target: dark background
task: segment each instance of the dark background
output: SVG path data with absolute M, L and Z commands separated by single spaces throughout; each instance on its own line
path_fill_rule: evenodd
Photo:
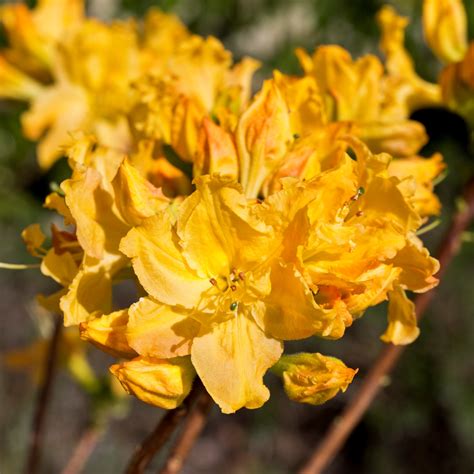
M 421 336 L 408 349 L 384 388 L 327 473 L 471 473 L 474 467 L 474 242 L 466 242 L 445 277 L 430 308 L 421 324 Z M 369 52 L 377 53 L 378 32 L 374 16 L 384 2 L 376 0 L 166 0 L 160 1 L 100 0 L 88 2 L 89 12 L 105 19 L 143 14 L 150 5 L 176 12 L 195 33 L 218 36 L 237 58 L 247 54 L 263 60 L 266 66 L 260 71 L 257 82 L 270 75 L 274 67 L 289 73 L 300 71 L 293 50 L 299 45 L 311 50 L 318 44 L 338 43 L 357 55 Z M 342 340 L 331 342 L 314 339 L 289 345 L 290 350 L 307 350 L 340 357 L 351 367 L 359 367 L 359 373 L 348 391 L 320 407 L 305 406 L 288 401 L 277 379 L 268 376 L 272 397 L 262 409 L 254 411 L 242 410 L 234 416 L 222 415 L 215 409 L 183 472 L 190 473 L 251 473 L 280 474 L 294 472 L 323 435 L 327 427 L 355 392 L 368 369 L 383 347 L 379 337 L 385 326 L 385 306 L 381 305 L 353 325 Z M 42 222 L 45 228 L 51 216 L 41 206 L 51 181 L 61 181 L 66 169 L 63 161 L 43 176 L 35 164 L 35 146 L 22 138 L 19 122 L 22 105 L 2 102 L 0 108 L 0 261 L 31 262 L 19 237 L 21 230 L 32 222 Z M 449 168 L 448 177 L 436 188 L 444 206 L 441 225 L 424 237 L 431 250 L 435 250 L 456 205 L 455 197 L 474 168 L 474 155 L 469 151 L 467 127 L 459 117 L 441 110 L 416 112 L 416 118 L 426 125 L 431 139 L 423 154 L 442 151 Z M 50 282 L 34 270 L 18 272 L 0 270 L 0 349 L 2 353 L 31 344 L 39 335 L 37 310 L 33 303 L 36 292 L 51 290 Z M 29 377 L 1 366 L 0 371 L 0 473 L 7 474 L 22 472 L 36 388 Z M 42 473 L 47 474 L 60 472 L 90 417 L 92 403 L 64 371 L 60 371 L 54 390 L 47 426 Z M 121 473 L 135 445 L 148 434 L 163 412 L 131 398 L 128 414 L 113 419 L 85 469 L 86 474 Z M 407 34 L 407 47 L 414 57 L 420 74 L 427 79 L 435 81 L 441 67 L 421 39 L 420 0 L 390 1 L 399 11 L 413 19 Z M 91 347 L 88 356 L 99 374 L 105 372 L 113 359 Z M 474 3 L 469 1 L 470 33 L 474 33 Z

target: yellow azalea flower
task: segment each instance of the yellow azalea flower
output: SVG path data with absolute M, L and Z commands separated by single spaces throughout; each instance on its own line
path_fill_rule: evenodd
M 318 353 L 313 354 L 307 353 L 300 353 L 291 355 L 284 355 L 272 369 L 273 372 L 281 377 L 283 381 L 285 391 L 291 400 L 301 403 L 307 403 L 313 405 L 319 405 L 334 397 L 340 391 L 345 392 L 348 386 L 357 372 L 356 370 L 346 367 L 344 363 L 338 359 L 333 357 L 324 356 Z
M 111 366 L 110 370 L 119 380 L 127 392 L 136 396 L 144 402 L 166 409 L 173 409 L 180 405 L 191 389 L 193 380 L 195 373 L 189 358 L 184 357 L 164 360 L 156 359 L 148 359 L 141 357 L 135 359 Z
M 266 225 L 251 215 L 251 206 L 237 187 L 224 180 L 204 177 L 197 181 L 198 190 L 181 204 L 177 221 L 173 223 L 171 216 L 166 212 L 145 220 L 142 225 L 131 230 L 122 243 L 121 250 L 130 257 L 142 285 L 158 303 L 166 305 L 161 314 L 174 326 L 186 325 L 185 318 L 191 318 L 200 323 L 199 332 L 194 335 L 190 349 L 193 365 L 210 394 L 227 414 L 244 406 L 252 408 L 260 407 L 268 398 L 269 394 L 262 381 L 265 371 L 279 359 L 282 350 L 281 343 L 265 334 L 255 320 L 255 314 L 264 311 L 261 302 L 270 290 L 269 275 L 272 255 L 278 245 L 274 235 Z M 144 313 L 142 303 L 134 314 L 134 327 L 141 324 L 139 316 L 150 325 L 149 334 L 156 343 L 155 349 L 162 358 L 171 337 L 157 338 L 148 310 Z M 150 344 L 146 344 L 146 332 L 138 339 L 132 336 L 136 350 L 150 355 Z M 158 311 L 155 325 L 160 324 Z M 303 298 L 311 299 L 310 292 Z M 161 326 L 158 335 L 165 330 Z M 278 317 L 278 306 L 274 314 Z
M 426 41 L 435 54 L 442 60 L 447 63 L 458 62 L 463 59 L 467 51 L 468 46 L 467 41 L 467 20 L 465 11 L 462 0 L 424 0 L 423 5 L 423 29 Z
M 74 34 L 66 37 L 56 57 L 54 72 L 54 83 L 45 87 L 43 91 L 34 98 L 28 111 L 23 115 L 22 122 L 25 135 L 32 140 L 40 140 L 38 151 L 38 159 L 41 166 L 46 169 L 59 157 L 63 154 L 63 148 L 69 141 L 69 133 L 81 130 L 97 134 L 101 143 L 126 152 L 131 147 L 131 136 L 124 115 L 131 106 L 133 94 L 130 84 L 139 74 L 140 63 L 136 33 L 133 24 L 116 22 L 109 26 L 100 23 L 94 20 L 86 20 Z

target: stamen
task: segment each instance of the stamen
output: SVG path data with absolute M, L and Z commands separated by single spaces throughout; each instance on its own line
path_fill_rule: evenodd
M 230 287 L 232 291 L 236 291 L 237 288 L 236 285 L 231 285 Z
M 232 302 L 230 305 L 230 309 L 231 311 L 235 311 L 236 310 L 238 306 L 238 302 Z
M 245 277 L 244 273 L 243 272 L 239 272 L 239 273 L 238 275 L 240 280 L 244 281 Z
M 214 278 L 212 278 L 208 281 L 212 284 L 210 285 L 216 286 L 217 284 L 217 280 Z

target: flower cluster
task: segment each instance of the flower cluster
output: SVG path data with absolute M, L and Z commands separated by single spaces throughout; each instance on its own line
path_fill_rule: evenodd
M 34 12 L 21 5 L 5 6 L 0 14 L 12 44 L 3 52 L 0 74 L 3 95 L 28 101 L 30 106 L 22 119 L 26 136 L 42 139 L 37 149 L 41 166 L 46 167 L 65 152 L 73 174 L 46 198 L 45 206 L 62 215 L 64 227 L 52 226 L 50 243 L 37 224 L 25 229 L 23 237 L 31 254 L 41 259 L 41 272 L 60 284 L 59 291 L 40 300 L 49 310 L 63 313 L 66 326 L 79 325 L 81 337 L 122 360 L 110 368 L 126 390 L 146 402 L 165 408 L 177 407 L 188 394 L 197 376 L 224 413 L 263 406 L 270 394 L 262 379 L 269 369 L 281 377 L 290 399 L 319 405 L 348 387 L 356 372 L 337 359 L 319 354 L 284 354 L 284 342 L 314 337 L 337 339 L 369 308 L 388 299 L 388 326 L 381 339 L 396 344 L 410 344 L 419 334 L 414 308 L 405 291 L 424 292 L 436 285 L 437 264 L 416 234 L 429 216 L 439 213 L 439 203 L 433 192 L 433 181 L 444 167 L 440 155 L 422 159 L 417 153 L 427 140 L 423 126 L 409 118 L 415 108 L 441 101 L 439 87 L 420 80 L 403 45 L 404 20 L 387 7 L 380 14 L 386 63 L 370 55 L 354 60 L 338 46 L 320 46 L 312 56 L 301 50 L 297 51 L 304 73 L 293 77 L 278 71 L 252 96 L 252 77 L 260 63 L 248 57 L 235 64 L 218 39 L 194 36 L 174 17 L 152 10 L 141 25 L 129 22 L 106 24 L 84 17 L 82 2 L 42 1 Z M 136 300 L 129 307 L 116 307 L 117 282 L 131 280 L 137 287 Z

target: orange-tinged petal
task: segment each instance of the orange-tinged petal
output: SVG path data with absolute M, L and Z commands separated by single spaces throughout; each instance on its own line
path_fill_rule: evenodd
M 168 359 L 156 359 L 139 357 L 134 360 L 111 366 L 110 370 L 114 376 L 118 378 L 125 390 L 146 403 L 166 409 L 173 409 L 180 405 L 190 392 L 195 374 L 194 370 L 188 357 Z
M 291 400 L 301 403 L 305 403 L 313 405 L 319 405 L 336 396 L 339 391 L 345 392 L 358 370 L 348 368 L 343 362 L 336 358 L 327 356 L 317 353 L 313 354 L 309 353 L 297 353 L 299 354 L 283 355 L 272 371 L 283 378 L 284 388 L 286 393 Z
M 231 135 L 213 122 L 209 118 L 205 118 L 202 123 L 193 172 L 196 178 L 204 174 L 212 174 L 216 173 L 233 179 L 237 179 L 238 173 L 238 162 L 237 153 Z
M 243 114 L 239 122 L 236 133 L 236 139 L 239 158 L 240 174 L 240 181 L 248 197 L 257 197 L 261 187 L 268 175 L 274 171 L 281 163 L 288 145 L 293 139 L 287 106 L 279 90 L 273 81 L 266 81 L 261 91 L 250 106 Z
M 414 303 L 408 299 L 404 291 L 401 287 L 397 286 L 393 291 L 389 293 L 388 322 L 388 326 L 385 332 L 380 338 L 385 342 L 390 342 L 396 345 L 406 345 L 412 343 L 418 336 L 420 331 L 417 325 L 417 320 Z
M 243 407 L 252 409 L 261 407 L 268 399 L 270 394 L 263 382 L 263 374 L 279 359 L 282 352 L 282 343 L 269 337 L 259 328 L 255 322 L 245 315 L 239 313 L 234 318 L 217 324 L 211 328 L 209 332 L 203 334 L 193 340 L 191 355 L 193 364 L 206 389 L 224 413 L 232 413 Z
M 144 298 L 130 307 L 127 334 L 128 342 L 141 356 L 161 358 L 169 358 L 180 356 L 189 355 L 193 337 L 198 333 L 200 326 L 198 322 L 189 317 L 189 313 L 179 308 L 161 304 L 149 297 Z

